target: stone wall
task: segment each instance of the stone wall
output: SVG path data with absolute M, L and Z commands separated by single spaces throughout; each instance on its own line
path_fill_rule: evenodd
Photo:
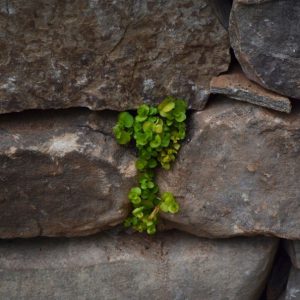
M 135 0 L 103 1 L 99 0 L 0 0 L 0 299 L 84 299 L 243 300 L 300 300 L 300 104 L 299 66 L 300 62 L 300 3 L 296 0 L 174 0 L 167 1 Z M 171 171 L 157 173 L 160 189 L 173 192 L 180 205 L 179 214 L 161 214 L 160 232 L 152 237 L 126 230 L 121 225 L 131 209 L 126 195 L 136 181 L 135 152 L 131 147 L 123 147 L 117 144 L 112 132 L 119 111 L 134 110 L 142 103 L 156 104 L 169 95 L 185 99 L 189 105 L 187 136 Z

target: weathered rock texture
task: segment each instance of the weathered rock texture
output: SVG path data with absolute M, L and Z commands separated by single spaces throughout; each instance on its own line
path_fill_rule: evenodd
M 299 186 L 300 166 L 300 109 L 296 110 L 290 115 L 270 111 L 263 108 L 244 103 L 218 98 L 205 111 L 192 114 L 189 129 L 189 135 L 181 150 L 172 170 L 168 172 L 160 172 L 159 181 L 162 191 L 170 191 L 174 193 L 180 204 L 180 213 L 173 215 L 166 213 L 163 217 L 171 222 L 173 227 L 206 237 L 226 237 L 240 235 L 255 235 L 260 234 L 273 235 L 293 239 L 300 239 L 300 208 L 299 204 L 300 192 Z
M 36 108 L 63 108 L 75 106 L 82 106 L 94 109 L 108 109 L 123 110 L 135 107 L 144 101 L 157 101 L 168 95 L 183 97 L 192 103 L 193 108 L 203 108 L 209 93 L 209 80 L 221 72 L 226 71 L 229 63 L 229 41 L 227 33 L 205 0 L 137 1 L 91 1 L 78 0 L 70 2 L 55 0 L 46 1 L 36 0 L 13 0 L 0 2 L 0 45 L 1 49 L 0 60 L 0 113 L 17 111 Z
M 288 113 L 292 112 L 291 111 L 291 104 L 289 99 L 285 97 L 272 92 L 249 80 L 247 78 L 241 70 L 236 68 L 232 72 L 218 76 L 213 78 L 210 84 L 211 93 L 222 94 L 234 99 L 251 103 L 261 106 Z
M 289 278 L 285 293 L 280 298 L 280 300 L 300 300 L 300 270 L 296 269 L 297 268 L 292 268 L 290 272 Z
M 300 35 L 300 23 L 299 19 L 300 11 L 300 2 L 296 0 L 256 1 L 249 1 L 235 0 L 233 4 L 233 8 L 231 12 L 230 27 L 230 40 L 236 56 L 248 78 L 260 84 L 269 89 L 290 97 L 300 98 L 300 85 L 299 81 L 300 75 L 300 49 L 299 45 Z
M 0 242 L 0 298 L 9 300 L 20 299 L 67 299 L 144 299 L 151 295 L 151 299 L 191 299 L 222 300 L 226 299 L 237 300 L 248 300 L 258 299 L 271 265 L 276 246 L 276 240 L 264 238 L 247 239 L 243 238 L 219 241 L 205 240 L 178 232 L 162 234 L 153 238 L 137 234 L 131 235 L 120 233 L 105 232 L 99 236 L 77 239 L 53 240 L 49 239 L 33 240 L 4 241 Z
M 114 119 L 107 113 L 90 113 L 84 110 L 72 110 L 68 112 L 63 111 L 37 112 L 7 115 L 0 117 L 0 238 L 6 238 L 44 236 L 73 236 L 90 234 L 119 223 L 123 221 L 128 212 L 127 192 L 135 182 L 135 175 L 134 157 L 126 148 L 119 146 L 109 134 Z

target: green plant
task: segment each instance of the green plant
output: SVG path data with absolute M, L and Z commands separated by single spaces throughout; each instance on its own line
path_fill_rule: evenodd
M 170 169 L 172 163 L 175 159 L 180 147 L 180 142 L 185 138 L 186 130 L 186 112 L 187 106 L 184 100 L 167 97 L 156 107 L 143 104 L 137 110 L 137 114 L 134 116 L 128 112 L 121 112 L 118 117 L 118 121 L 113 130 L 118 143 L 123 145 L 129 143 L 133 138 L 139 155 L 136 163 L 136 167 L 139 172 L 139 186 L 131 188 L 128 197 L 133 207 L 132 213 L 125 221 L 124 226 L 131 227 L 140 232 L 147 231 L 148 235 L 156 233 L 157 218 L 160 211 L 164 212 L 175 213 L 179 211 L 179 206 L 173 194 L 169 192 L 165 192 L 160 194 L 158 185 L 155 182 L 155 168 L 161 166 L 166 170 Z

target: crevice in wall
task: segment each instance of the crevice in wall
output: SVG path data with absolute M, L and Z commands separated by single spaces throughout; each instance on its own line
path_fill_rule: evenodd
M 208 2 L 210 3 L 209 4 L 213 9 L 219 20 L 224 27 L 224 28 L 228 29 L 229 23 L 229 18 L 233 0 L 212 0 Z
M 284 240 L 281 240 L 274 260 L 272 270 L 267 280 L 266 286 L 260 299 L 258 300 L 278 300 L 279 298 L 285 290 L 287 284 L 289 273 L 291 266 L 291 262 L 290 258 L 285 249 L 284 244 Z

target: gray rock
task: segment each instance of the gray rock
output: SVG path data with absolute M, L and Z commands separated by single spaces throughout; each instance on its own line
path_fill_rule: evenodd
M 299 107 L 290 115 L 275 112 L 256 106 L 240 102 L 235 102 L 228 99 L 217 98 L 205 111 L 194 113 L 191 117 L 189 128 L 189 135 L 181 150 L 172 170 L 168 172 L 161 172 L 158 179 L 162 190 L 173 192 L 180 204 L 180 212 L 174 215 L 168 214 L 162 215 L 173 227 L 206 237 L 225 237 L 243 235 L 273 235 L 289 239 L 300 239 L 300 208 L 299 204 L 300 192 L 299 186 L 300 166 L 300 111 Z
M 118 299 L 145 299 L 151 295 L 151 299 L 170 299 L 241 300 L 248 300 L 258 299 L 271 266 L 277 243 L 276 239 L 258 238 L 249 239 L 243 238 L 223 240 L 206 240 L 193 236 L 177 232 L 170 232 L 151 237 L 138 234 L 128 234 L 114 231 L 104 233 L 100 236 L 72 239 L 45 239 L 4 241 L 0 241 L 0 298 L 10 300 L 29 299 L 33 300 L 48 299 L 101 299 L 105 300 Z
M 135 181 L 136 172 L 134 164 L 135 158 L 126 148 L 117 145 L 110 132 L 115 117 L 108 113 L 92 113 L 85 110 L 72 110 L 68 111 L 31 112 L 1 116 L 0 121 L 0 209 L 1 213 L 0 222 L 0 238 L 32 237 L 37 236 L 76 236 L 94 233 L 119 223 L 123 221 L 129 211 L 127 196 L 128 191 Z
M 257 105 L 262 106 L 279 111 L 290 113 L 291 111 L 291 104 L 289 99 L 285 97 L 272 92 L 249 80 L 247 78 L 239 68 L 236 68 L 229 73 L 223 74 L 213 78 L 210 84 L 211 93 L 222 94 L 227 96 L 233 99 L 244 101 Z
M 227 69 L 230 60 L 228 35 L 206 0 L 134 1 L 91 1 L 78 0 L 70 2 L 55 0 L 44 1 L 40 0 L 11 0 L 0 2 L 0 113 L 17 111 L 36 108 L 42 109 L 81 106 L 97 110 L 104 109 L 123 110 L 135 108 L 142 103 L 159 101 L 167 95 L 182 97 L 189 101 L 193 108 L 202 109 L 209 95 L 209 80 Z
M 295 268 L 300 269 L 300 241 L 294 241 L 288 240 L 286 241 L 285 242 L 285 247 L 291 259 L 292 263 Z
M 300 300 L 300 270 L 295 268 L 292 268 L 290 272 L 289 278 L 285 293 L 280 297 L 280 300 Z
M 258 1 L 260 0 L 234 0 L 230 21 L 230 40 L 236 56 L 248 78 L 271 90 L 289 97 L 300 98 L 300 87 L 299 83 L 300 71 L 300 24 L 299 20 L 300 10 L 300 2 L 296 0 Z

